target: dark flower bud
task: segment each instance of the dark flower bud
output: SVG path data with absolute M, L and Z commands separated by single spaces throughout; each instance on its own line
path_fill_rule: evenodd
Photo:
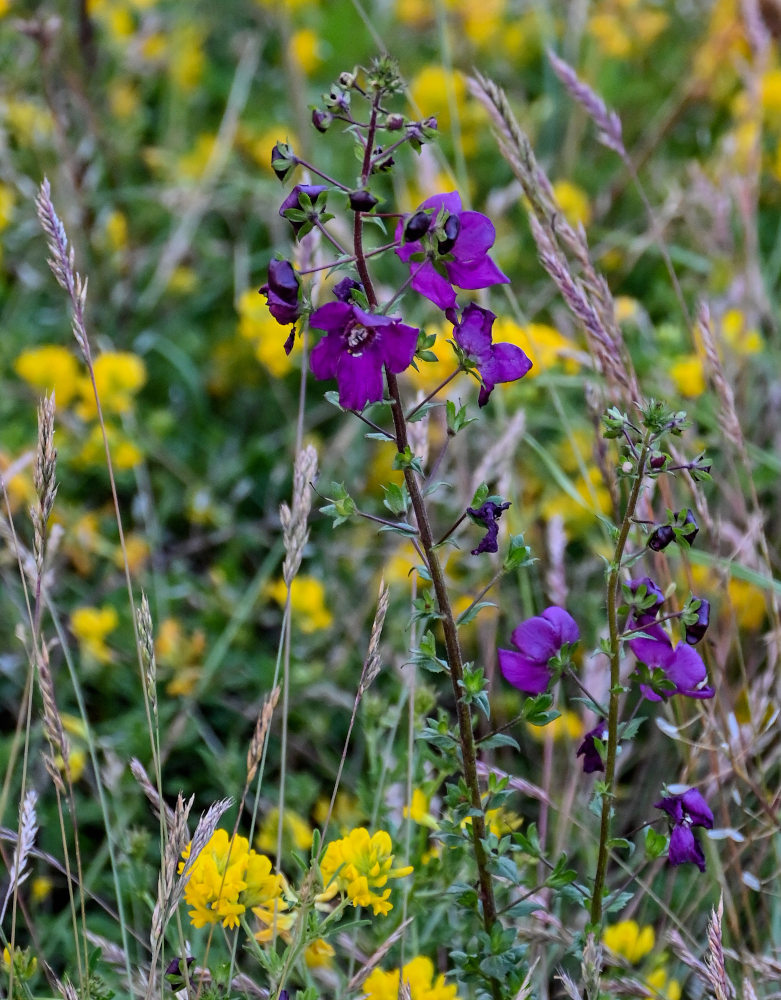
M 345 71 L 339 75 L 338 80 L 339 85 L 347 89 L 351 89 L 355 85 L 356 79 L 355 74 L 350 72 Z
M 668 458 L 663 454 L 659 453 L 652 456 L 649 461 L 650 468 L 657 471 L 663 468 Z
M 444 255 L 448 253 L 452 250 L 460 231 L 460 220 L 459 216 L 450 214 L 446 220 L 443 227 L 445 238 L 439 241 L 438 246 L 438 250 L 440 254 Z
M 313 208 L 322 193 L 328 190 L 327 185 L 296 185 L 285 199 L 280 207 L 279 213 L 281 217 L 289 219 L 297 238 L 305 223 L 310 224 L 318 219 L 319 213 Z M 285 214 L 291 212 L 290 216 Z
M 577 757 L 583 756 L 583 767 L 584 773 L 591 773 L 605 770 L 604 763 L 595 744 L 595 739 L 599 739 L 601 743 L 606 743 L 608 736 L 607 727 L 603 719 L 596 726 L 586 734 L 576 753 Z
M 654 619 L 664 602 L 664 594 L 655 582 L 648 577 L 630 580 L 626 586 L 634 599 L 642 585 L 645 589 L 645 599 L 642 603 L 643 607 L 638 606 L 639 602 L 633 602 L 631 617 L 637 618 L 638 624 L 643 624 Z M 654 599 L 649 602 L 650 598 Z
M 671 525 L 661 525 L 654 530 L 648 540 L 647 546 L 654 551 L 660 551 L 664 549 L 674 540 L 675 535 Z
M 297 160 L 289 145 L 278 141 L 274 146 L 271 153 L 271 165 L 274 172 L 281 181 L 285 180 L 290 172 L 296 164 Z
M 269 311 L 280 325 L 294 324 L 300 315 L 301 309 L 298 301 L 299 289 L 299 278 L 289 261 L 275 259 L 269 262 L 268 271 L 268 282 L 260 289 L 260 293 L 265 295 L 268 303 Z
M 676 523 L 680 523 L 680 529 L 681 533 L 686 539 L 690 545 L 693 544 L 696 537 L 699 531 L 699 527 L 691 509 L 686 509 L 685 516 L 681 522 L 682 511 L 677 512 L 675 516 Z
M 404 237 L 404 242 L 412 242 L 420 240 L 428 231 L 432 220 L 431 214 L 424 211 L 418 211 L 409 217 L 405 224 L 403 233 Z
M 378 199 L 374 196 L 366 189 L 359 189 L 349 193 L 350 208 L 356 212 L 370 212 L 374 206 L 378 203 Z
M 340 301 L 345 302 L 349 302 L 352 296 L 353 290 L 362 290 L 363 286 L 361 282 L 349 277 L 343 277 L 334 287 L 332 291 L 335 297 Z
M 477 555 L 486 552 L 498 552 L 498 520 L 504 511 L 511 505 L 509 501 L 500 504 L 493 501 L 487 501 L 479 508 L 468 507 L 467 512 L 474 520 L 482 524 L 486 530 L 486 534 L 475 549 L 471 550 L 471 555 Z
M 685 640 L 690 645 L 695 645 L 703 638 L 709 624 L 710 604 L 708 600 L 704 599 L 700 599 L 699 607 L 697 610 L 697 621 L 685 627 Z
M 312 113 L 312 122 L 315 128 L 321 133 L 325 133 L 333 122 L 333 116 L 329 111 L 319 108 L 315 108 Z
M 396 131 L 400 129 L 404 126 L 404 116 L 398 113 L 389 114 L 385 123 L 386 128 L 390 131 Z
M 395 164 L 394 158 L 390 155 L 383 159 L 382 156 L 383 151 L 381 147 L 378 147 L 376 151 L 376 155 L 372 165 L 372 173 L 389 172 Z

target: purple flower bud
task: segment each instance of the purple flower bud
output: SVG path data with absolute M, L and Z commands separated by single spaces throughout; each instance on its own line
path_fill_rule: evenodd
M 299 293 L 299 278 L 289 261 L 275 259 L 270 261 L 268 268 L 268 282 L 258 291 L 266 297 L 269 309 L 272 315 L 280 325 L 294 324 L 302 312 L 298 301 Z
M 444 255 L 449 253 L 453 248 L 460 231 L 460 218 L 456 215 L 450 215 L 446 220 L 443 227 L 444 233 L 444 239 L 438 241 L 438 250 L 440 254 Z
M 333 121 L 333 114 L 325 109 L 315 108 L 312 113 L 312 123 L 317 130 L 321 133 L 327 132 Z
M 423 126 L 429 129 L 436 130 L 438 129 L 438 122 L 436 116 L 430 116 L 422 122 Z
M 697 613 L 697 622 L 685 626 L 685 640 L 690 645 L 695 645 L 703 638 L 709 624 L 710 604 L 708 600 L 704 599 L 700 599 L 700 604 Z
M 324 185 L 296 185 L 285 199 L 279 209 L 279 215 L 286 219 L 285 213 L 289 210 L 308 211 L 308 221 L 315 221 L 319 215 L 313 210 L 305 209 L 300 196 L 306 196 L 313 206 L 321 194 L 329 189 Z M 305 219 L 295 219 L 289 218 L 290 223 L 297 237 L 304 224 Z
M 648 547 L 654 551 L 660 551 L 666 548 L 674 539 L 675 535 L 671 525 L 659 525 L 652 533 L 647 542 Z
M 483 524 L 486 529 L 486 534 L 475 549 L 471 550 L 471 555 L 477 555 L 486 552 L 498 552 L 498 520 L 503 512 L 511 506 L 510 501 L 498 504 L 493 501 L 486 501 L 481 507 L 476 509 L 468 507 L 467 512 L 471 517 Z
M 681 522 L 680 518 L 683 511 L 677 512 L 675 516 L 676 523 L 680 522 L 681 529 L 682 533 L 686 538 L 689 544 L 692 545 L 699 531 L 699 527 L 691 509 L 686 509 L 685 516 Z
M 427 233 L 431 225 L 432 219 L 431 214 L 424 211 L 417 211 L 408 218 L 404 226 L 403 233 L 403 238 L 405 242 L 418 241 Z
M 271 153 L 271 166 L 280 181 L 284 181 L 297 162 L 295 155 L 287 143 L 277 142 L 274 146 Z
M 354 211 L 367 213 L 371 211 L 376 204 L 378 204 L 378 199 L 366 189 L 359 189 L 354 191 L 350 192 L 349 197 L 350 208 Z
M 388 155 L 384 160 L 382 157 L 383 152 L 382 147 L 377 147 L 371 170 L 372 173 L 382 173 L 390 171 L 394 165 L 395 161 L 392 155 Z
M 361 282 L 355 280 L 349 277 L 343 277 L 334 287 L 332 291 L 336 299 L 342 302 L 349 302 L 352 297 L 353 290 L 362 290 L 363 286 Z
M 604 763 L 595 744 L 595 739 L 599 739 L 603 743 L 607 741 L 608 733 L 605 721 L 601 719 L 597 726 L 585 734 L 584 738 L 576 753 L 577 757 L 583 756 L 583 767 L 584 773 L 591 773 L 605 770 Z
M 653 470 L 657 471 L 661 469 L 665 466 L 667 459 L 665 455 L 660 453 L 652 456 L 649 461 L 649 465 Z
M 404 124 L 404 119 L 403 115 L 396 113 L 388 115 L 385 123 L 386 127 L 389 131 L 396 131 L 402 128 Z
M 630 614 L 630 618 L 640 624 L 654 619 L 664 601 L 664 595 L 656 583 L 648 577 L 628 581 L 627 587 L 633 596 L 636 595 L 641 586 L 645 586 L 646 599 L 651 596 L 655 599 L 652 604 L 646 607 L 640 608 L 633 605 Z

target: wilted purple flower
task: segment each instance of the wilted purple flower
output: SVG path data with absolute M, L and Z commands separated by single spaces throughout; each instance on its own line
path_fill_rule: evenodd
M 699 527 L 692 511 L 688 508 L 674 513 L 672 523 L 658 526 L 649 537 L 647 544 L 653 551 L 660 551 L 667 547 L 676 537 L 675 527 L 679 529 L 679 534 L 684 536 L 689 545 L 692 545 L 699 531 Z
M 327 303 L 310 316 L 310 327 L 326 331 L 327 335 L 321 339 L 312 352 L 310 360 L 311 369 L 317 379 L 337 378 L 340 405 L 346 409 L 360 410 L 368 403 L 380 400 L 383 394 L 383 365 L 396 374 L 404 371 L 410 364 L 417 346 L 418 330 L 402 323 L 396 318 L 365 312 L 353 303 L 339 301 Z
M 348 276 L 343 278 L 333 287 L 332 292 L 336 299 L 343 302 L 349 302 L 352 296 L 353 290 L 363 290 L 362 283 Z
M 537 616 L 528 619 L 515 628 L 510 638 L 520 652 L 498 649 L 498 658 L 501 671 L 506 680 L 521 691 L 532 694 L 538 694 L 546 691 L 552 675 L 548 665 L 550 659 L 558 654 L 565 643 L 575 643 L 580 637 L 578 625 L 570 614 L 561 607 L 551 606 Z
M 651 670 L 661 668 L 675 687 L 661 696 L 644 683 L 640 685 L 641 691 L 646 698 L 653 701 L 659 701 L 674 694 L 681 694 L 688 697 L 706 699 L 714 696 L 714 689 L 706 684 L 707 678 L 707 671 L 701 656 L 689 645 L 681 643 L 674 647 L 661 625 L 650 623 L 642 626 L 647 638 L 639 637 L 629 641 L 629 645 L 636 658 L 646 664 Z
M 583 769 L 585 773 L 605 770 L 604 763 L 595 745 L 595 739 L 605 742 L 609 736 L 605 720 L 600 720 L 597 726 L 585 734 L 583 741 L 577 751 L 576 756 L 583 756 Z
M 486 404 L 496 383 L 514 381 L 525 376 L 532 366 L 532 362 L 520 348 L 510 343 L 492 344 L 492 327 L 496 317 L 494 313 L 471 302 L 463 311 L 461 319 L 454 327 L 455 341 L 467 357 L 467 361 L 477 369 L 482 381 L 478 399 L 480 408 Z
M 324 185 L 311 185 L 305 184 L 295 186 L 284 200 L 279 209 L 279 215 L 287 219 L 285 213 L 290 210 L 309 212 L 306 201 L 301 201 L 302 194 L 312 205 L 316 204 L 318 196 L 329 189 Z M 312 211 L 309 220 L 304 218 L 298 219 L 288 218 L 297 238 L 306 221 L 315 221 L 320 214 Z
M 692 645 L 696 645 L 704 636 L 709 624 L 710 606 L 710 602 L 705 599 L 698 599 L 700 602 L 697 611 L 697 618 L 696 622 L 685 626 L 685 639 L 688 644 Z
M 401 242 L 405 233 L 405 220 L 400 220 L 394 237 L 402 244 L 395 250 L 401 260 L 410 263 L 411 287 L 443 310 L 456 309 L 456 293 L 453 286 L 463 289 L 480 289 L 499 283 L 508 283 L 509 279 L 487 255 L 495 240 L 495 229 L 488 216 L 472 211 L 462 211 L 461 195 L 455 192 L 434 195 L 423 202 L 411 218 L 419 218 L 414 231 L 418 237 L 408 242 Z M 423 229 L 420 213 L 429 211 L 429 225 Z
M 668 859 L 671 865 L 678 865 L 688 862 L 694 862 L 704 873 L 705 869 L 705 860 L 701 845 L 693 832 L 692 827 L 698 826 L 707 829 L 713 829 L 714 818 L 712 813 L 700 792 L 695 789 L 690 789 L 683 793 L 664 797 L 653 806 L 668 813 L 671 824 L 671 830 L 668 854 Z
M 299 316 L 301 311 L 298 299 L 299 295 L 299 279 L 292 265 L 286 260 L 272 259 L 268 267 L 268 281 L 259 289 L 260 293 L 266 296 L 269 310 L 279 324 L 284 325 L 295 323 Z
M 489 500 L 477 509 L 468 507 L 467 512 L 470 516 L 482 523 L 486 529 L 486 534 L 475 549 L 471 550 L 471 554 L 475 555 L 485 552 L 498 552 L 498 520 L 503 512 L 511 505 L 509 501 L 499 504 Z

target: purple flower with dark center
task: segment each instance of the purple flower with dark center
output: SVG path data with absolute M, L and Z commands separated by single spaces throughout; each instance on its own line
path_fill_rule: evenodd
M 294 324 L 299 317 L 301 311 L 298 299 L 299 295 L 299 278 L 289 261 L 275 259 L 270 261 L 268 268 L 268 282 L 259 289 L 260 293 L 266 296 L 269 309 L 272 315 L 280 325 Z
M 467 512 L 471 517 L 483 524 L 486 529 L 486 534 L 475 549 L 471 550 L 471 554 L 475 555 L 485 552 L 498 552 L 498 520 L 503 512 L 511 505 L 509 501 L 501 504 L 489 500 L 477 509 L 468 507 Z
M 705 599 L 698 599 L 700 603 L 696 611 L 697 619 L 694 623 L 685 626 L 685 641 L 691 645 L 696 645 L 704 636 L 709 624 L 710 606 L 710 602 Z
M 454 326 L 454 339 L 465 356 L 467 364 L 474 366 L 480 375 L 482 383 L 478 399 L 479 406 L 483 407 L 487 402 L 497 382 L 510 382 L 522 378 L 532 368 L 532 362 L 520 348 L 510 343 L 492 344 L 492 327 L 496 317 L 494 313 L 471 302 L 463 311 L 460 322 Z
M 339 388 L 339 401 L 342 408 L 360 410 L 368 403 L 380 400 L 383 395 L 383 366 L 393 373 L 400 373 L 410 365 L 417 346 L 418 330 L 402 323 L 396 318 L 365 312 L 353 303 L 339 301 L 327 303 L 310 316 L 310 326 L 325 331 L 327 335 L 313 349 L 310 360 L 311 369 L 317 380 L 336 378 Z
M 603 743 L 607 741 L 608 735 L 607 724 L 601 719 L 597 726 L 585 734 L 583 741 L 577 751 L 576 756 L 583 756 L 583 769 L 585 773 L 605 770 L 604 763 L 595 743 L 595 738 Z
M 509 279 L 487 255 L 495 240 L 495 229 L 488 216 L 472 211 L 462 211 L 461 195 L 455 192 L 434 195 L 423 202 L 411 218 L 417 218 L 413 239 L 402 243 L 405 233 L 405 219 L 400 220 L 394 237 L 402 244 L 395 250 L 401 260 L 410 263 L 411 287 L 443 310 L 456 309 L 456 293 L 453 286 L 463 289 L 480 289 L 499 283 L 508 283 Z M 419 213 L 429 213 L 429 225 L 424 228 Z
M 307 198 L 312 207 L 314 206 L 320 194 L 328 190 L 326 185 L 306 185 L 296 185 L 280 206 L 279 215 L 287 219 L 292 225 L 296 238 L 304 225 L 308 222 L 312 223 L 318 219 L 321 213 L 308 205 Z M 288 217 L 285 213 L 292 210 L 303 217 Z M 303 194 L 304 200 L 300 200 Z
M 666 633 L 659 624 L 642 624 L 642 629 L 647 637 L 639 637 L 629 641 L 629 645 L 635 656 L 652 670 L 661 669 L 674 687 L 663 694 L 659 694 L 646 684 L 639 685 L 643 694 L 649 700 L 658 701 L 676 694 L 699 699 L 707 699 L 714 696 L 714 689 L 706 684 L 707 671 L 704 663 L 698 652 L 684 642 L 674 647 Z
M 548 665 L 551 658 L 559 654 L 564 644 L 576 642 L 580 636 L 578 625 L 570 614 L 559 606 L 550 606 L 540 615 L 528 619 L 515 628 L 511 636 L 512 642 L 520 652 L 498 649 L 498 659 L 501 671 L 506 680 L 520 690 L 530 694 L 539 694 L 546 690 L 552 678 L 552 673 Z
M 700 792 L 695 789 L 689 789 L 685 793 L 666 796 L 653 805 L 668 814 L 671 827 L 668 858 L 671 865 L 678 865 L 688 862 L 694 862 L 703 873 L 706 867 L 704 855 L 700 842 L 695 836 L 692 828 L 698 826 L 708 830 L 713 828 L 714 818 L 712 813 Z

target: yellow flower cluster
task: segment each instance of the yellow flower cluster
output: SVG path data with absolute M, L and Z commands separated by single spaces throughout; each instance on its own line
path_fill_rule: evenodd
M 637 964 L 648 954 L 652 951 L 655 945 L 655 936 L 653 927 L 647 925 L 641 928 L 635 920 L 625 920 L 604 929 L 603 936 L 603 943 L 614 954 L 624 958 L 632 964 Z
M 345 837 L 329 844 L 320 864 L 325 890 L 319 900 L 326 901 L 332 898 L 339 892 L 345 894 L 353 906 L 372 906 L 374 915 L 386 915 L 392 907 L 389 899 L 391 890 L 387 885 L 389 879 L 401 878 L 411 873 L 414 869 L 410 866 L 394 868 L 391 837 L 382 829 L 371 836 L 366 828 L 361 827 L 353 830 Z
M 85 606 L 76 609 L 71 616 L 70 623 L 72 632 L 78 641 L 82 654 L 99 663 L 109 663 L 114 656 L 106 641 L 107 636 L 117 628 L 119 621 L 116 609 L 108 604 L 101 608 Z
M 444 974 L 437 975 L 432 961 L 424 956 L 418 956 L 403 966 L 401 973 L 397 970 L 387 972 L 376 968 L 367 978 L 364 984 L 365 1000 L 396 1000 L 400 995 L 400 982 L 409 985 L 411 1000 L 458 1000 L 456 985 L 446 985 Z
M 300 351 L 300 340 L 296 339 L 290 357 L 285 353 L 284 346 L 289 331 L 284 330 L 271 315 L 265 300 L 256 289 L 247 289 L 240 297 L 237 304 L 237 309 L 239 316 L 239 335 L 253 344 L 257 359 L 266 367 L 272 377 L 281 378 L 288 374 L 293 368 L 292 358 Z
M 184 893 L 185 899 L 191 908 L 189 914 L 192 924 L 197 928 L 220 922 L 227 928 L 237 927 L 243 914 L 249 909 L 259 918 L 264 926 L 260 940 L 266 940 L 265 925 L 273 926 L 275 913 L 287 910 L 287 904 L 283 897 L 284 881 L 283 876 L 273 873 L 270 859 L 250 848 L 248 839 L 238 836 L 232 837 L 223 829 L 217 829 L 193 863 Z M 183 853 L 179 868 L 180 874 L 184 869 L 192 848 L 190 843 Z
M 313 576 L 301 575 L 293 580 L 291 588 L 291 609 L 295 623 L 305 634 L 310 634 L 330 627 L 334 619 L 325 602 L 325 588 L 322 582 Z M 283 609 L 286 603 L 287 589 L 284 580 L 280 579 L 268 585 L 266 593 Z

